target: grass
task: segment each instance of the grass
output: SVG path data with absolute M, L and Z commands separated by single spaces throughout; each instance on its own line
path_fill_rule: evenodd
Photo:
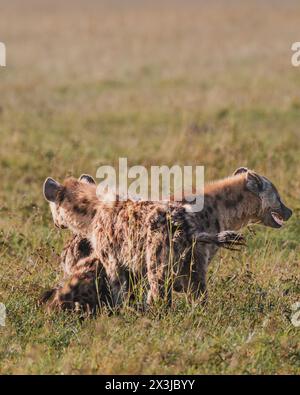
M 1 6 L 0 40 L 7 46 L 7 67 L 0 69 L 1 92 L 0 103 L 0 176 L 0 302 L 6 303 L 8 315 L 5 327 L 0 327 L 0 373 L 174 373 L 295 374 L 300 372 L 300 331 L 291 324 L 292 304 L 299 301 L 300 168 L 299 93 L 300 70 L 291 66 L 290 44 L 297 40 L 299 5 L 294 2 L 214 2 L 151 2 L 121 1 L 107 2 L 40 2 L 30 0 L 31 5 L 15 0 Z M 54 229 L 48 207 L 41 194 L 42 183 L 48 175 L 60 179 L 68 175 L 94 174 L 100 164 L 116 164 L 120 156 L 128 158 L 129 165 L 205 164 L 207 180 L 230 175 L 238 166 L 248 166 L 269 177 L 279 189 L 284 200 L 294 211 L 294 215 L 282 231 L 255 227 L 256 233 L 246 232 L 249 247 L 240 253 L 221 252 L 212 263 L 209 273 L 209 300 L 207 306 L 187 305 L 184 296 L 177 296 L 172 311 L 162 316 L 149 313 L 141 314 L 126 308 L 121 314 L 110 316 L 104 312 L 95 319 L 79 323 L 76 317 L 62 313 L 49 316 L 35 304 L 42 290 L 55 284 L 61 277 L 58 257 L 68 234 Z

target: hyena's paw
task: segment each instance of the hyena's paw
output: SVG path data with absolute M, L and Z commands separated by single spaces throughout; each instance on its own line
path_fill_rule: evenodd
M 244 236 L 236 232 L 232 231 L 224 231 L 217 234 L 217 245 L 224 248 L 232 250 L 238 250 L 240 249 L 235 247 L 239 247 L 246 246 L 246 242 Z

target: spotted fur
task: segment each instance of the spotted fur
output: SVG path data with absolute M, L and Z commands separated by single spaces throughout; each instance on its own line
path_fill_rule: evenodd
M 62 284 L 57 287 L 45 292 L 40 300 L 41 304 L 46 304 L 48 310 L 58 309 L 67 310 L 75 310 L 82 313 L 94 314 L 98 309 L 105 305 L 111 305 L 111 300 L 105 269 L 98 259 L 91 257 L 81 259 L 73 269 L 72 273 Z
M 95 255 L 104 268 L 111 290 L 113 305 L 122 303 L 128 290 L 128 277 L 125 272 L 147 276 L 149 287 L 147 300 L 149 304 L 161 298 L 165 298 L 167 302 L 171 303 L 172 290 L 188 292 L 195 298 L 206 292 L 206 275 L 208 266 L 220 246 L 236 242 L 239 246 L 244 240 L 234 232 L 251 222 L 260 222 L 268 226 L 278 227 L 269 219 L 274 210 L 286 220 L 291 216 L 291 212 L 282 202 L 276 189 L 270 181 L 265 178 L 247 170 L 243 171 L 239 169 L 232 177 L 206 185 L 204 193 L 204 209 L 200 212 L 193 212 L 189 203 L 185 202 L 164 204 L 151 202 L 117 201 L 113 204 L 107 205 L 97 199 L 95 185 L 84 186 L 77 179 L 68 179 L 62 184 L 57 184 L 44 194 L 50 203 L 54 221 L 58 227 L 67 227 L 80 237 L 90 240 Z

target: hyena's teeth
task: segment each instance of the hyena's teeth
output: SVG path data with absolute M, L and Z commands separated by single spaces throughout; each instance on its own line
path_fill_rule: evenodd
M 282 226 L 284 222 L 283 218 L 277 213 L 275 212 L 271 212 L 272 217 L 275 222 L 279 225 Z

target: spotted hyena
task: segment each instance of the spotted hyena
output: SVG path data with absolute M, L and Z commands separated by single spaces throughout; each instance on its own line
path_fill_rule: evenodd
M 110 305 L 111 301 L 107 279 L 104 267 L 100 262 L 93 254 L 93 249 L 89 240 L 78 235 L 73 234 L 67 242 L 64 247 L 60 257 L 61 266 L 64 276 L 63 281 L 57 286 L 43 293 L 39 301 L 42 304 L 47 304 L 47 309 L 58 309 L 77 310 L 81 312 L 95 312 L 97 308 L 103 305 Z M 87 175 L 83 175 L 78 179 L 83 183 L 95 183 L 93 179 Z
M 112 298 L 115 305 L 121 303 L 128 288 L 126 271 L 147 276 L 149 285 L 147 301 L 151 303 L 160 298 L 165 298 L 170 305 L 172 290 L 190 292 L 195 298 L 206 292 L 206 274 L 208 266 L 220 246 L 236 241 L 238 245 L 244 240 L 235 233 L 250 222 L 259 222 L 267 226 L 278 228 L 292 215 L 292 211 L 283 204 L 275 187 L 267 178 L 245 168 L 239 168 L 231 177 L 205 185 L 204 193 L 204 209 L 200 212 L 193 212 L 189 203 L 183 202 L 163 204 L 151 202 L 117 201 L 108 207 L 96 197 L 96 186 L 92 184 L 85 186 L 78 180 L 69 177 L 62 185 L 48 177 L 44 184 L 44 194 L 50 205 L 54 221 L 57 226 L 63 228 L 67 227 L 75 234 L 90 241 L 95 255 L 104 268 L 112 293 Z
M 97 258 L 89 257 L 86 259 L 80 261 L 81 265 L 77 264 L 76 269 L 74 268 L 72 275 L 65 279 L 62 284 L 44 293 L 39 302 L 47 305 L 47 309 L 51 310 L 53 309 L 76 310 L 83 313 L 95 313 L 99 307 L 104 306 L 111 305 L 111 298 L 107 284 L 107 278 L 104 267 Z
M 78 235 L 73 234 L 65 245 L 60 256 L 61 267 L 64 275 L 63 281 L 57 286 L 44 292 L 39 301 L 40 304 L 47 304 L 48 309 L 63 309 L 83 311 L 95 312 L 98 306 L 105 305 L 112 306 L 111 297 L 111 293 L 104 267 L 94 255 L 94 250 L 89 240 Z M 94 179 L 88 175 L 84 174 L 79 177 L 79 181 L 85 184 L 95 184 Z M 102 200 L 106 200 L 108 196 L 102 195 Z M 129 277 L 129 272 L 126 276 Z

